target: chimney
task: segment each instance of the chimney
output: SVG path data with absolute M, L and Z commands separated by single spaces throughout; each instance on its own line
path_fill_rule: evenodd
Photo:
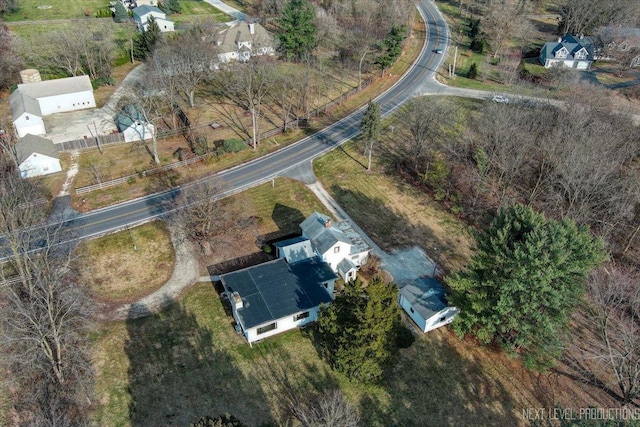
M 558 38 L 557 42 L 560 43 L 562 42 L 562 37 L 558 37 Z
M 327 228 L 331 228 L 332 224 L 330 219 L 327 219 L 325 222 L 325 227 Z
M 231 300 L 232 302 L 233 308 L 237 310 L 238 309 L 243 308 L 243 302 L 241 297 L 238 292 L 233 292 L 231 296 Z
M 251 35 L 254 35 L 255 33 L 255 25 L 254 23 L 249 23 L 248 25 L 249 27 L 249 31 Z

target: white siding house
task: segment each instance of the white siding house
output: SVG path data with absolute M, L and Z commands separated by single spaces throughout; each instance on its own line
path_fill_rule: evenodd
M 319 307 L 324 304 L 328 304 L 333 300 L 332 295 L 337 277 L 327 264 L 316 258 L 307 259 L 290 264 L 283 257 L 269 262 L 222 275 L 220 279 L 230 302 L 237 329 L 246 339 L 251 344 L 262 339 L 302 326 L 317 320 Z
M 557 42 L 548 42 L 544 44 L 541 50 L 539 59 L 541 64 L 546 68 L 557 67 L 561 67 L 572 68 L 580 70 L 585 70 L 589 68 L 594 59 L 593 52 L 593 43 L 590 37 L 577 38 L 568 34 L 559 39 Z
M 421 331 L 426 332 L 448 324 L 452 322 L 459 311 L 458 308 L 449 306 L 445 298 L 445 291 L 441 284 L 434 278 L 420 278 L 401 287 L 399 294 L 399 304 L 411 319 L 414 321 Z
M 60 161 L 58 157 L 56 148 L 51 140 L 33 135 L 29 134 L 24 137 L 13 147 L 15 155 L 19 165 L 20 174 L 22 178 L 28 178 L 50 174 L 58 172 L 62 170 Z
M 169 20 L 164 12 L 155 6 L 143 5 L 133 9 L 134 20 L 139 31 L 141 32 L 147 30 L 151 19 L 155 21 L 161 32 L 174 32 L 174 25 L 173 21 Z
M 302 235 L 310 241 L 315 253 L 346 281 L 352 280 L 356 278 L 357 271 L 365 262 L 371 250 L 369 246 L 347 221 L 343 221 L 333 224 L 329 217 L 318 212 L 314 212 L 300 224 Z
M 23 137 L 28 134 L 39 135 L 44 135 L 46 131 L 42 117 L 54 114 L 96 107 L 92 84 L 88 76 L 76 76 L 67 78 L 22 84 L 10 95 L 10 102 L 14 127 L 19 137 Z

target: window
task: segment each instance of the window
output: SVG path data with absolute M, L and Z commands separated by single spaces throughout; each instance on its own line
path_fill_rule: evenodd
M 446 316 L 444 316 L 440 318 L 440 322 L 443 322 L 447 319 Z
M 277 323 L 275 322 L 268 325 L 260 327 L 257 329 L 257 333 L 258 335 L 263 334 L 270 331 L 275 330 L 277 327 Z
M 294 321 L 298 321 L 309 317 L 311 312 L 307 311 L 306 312 L 300 313 L 294 316 Z
M 338 247 L 337 245 L 334 249 L 334 253 L 339 253 L 340 249 L 339 245 Z

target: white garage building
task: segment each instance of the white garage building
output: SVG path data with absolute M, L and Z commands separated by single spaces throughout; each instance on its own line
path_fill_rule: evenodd
M 95 108 L 96 104 L 91 83 L 87 75 L 67 78 L 30 83 L 20 84 L 10 97 L 10 103 L 14 127 L 20 138 L 28 134 L 39 135 L 44 135 L 46 131 L 42 117 L 53 114 L 91 108 Z
M 38 136 L 28 134 L 15 144 L 14 148 L 17 161 L 18 161 L 20 174 L 22 178 L 29 178 L 59 172 L 62 170 L 60 161 L 54 144 L 51 140 Z

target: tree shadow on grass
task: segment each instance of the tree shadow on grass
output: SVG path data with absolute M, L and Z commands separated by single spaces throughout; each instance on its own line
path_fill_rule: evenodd
M 256 375 L 260 382 L 267 385 L 266 392 L 272 396 L 277 396 L 274 403 L 280 425 L 290 425 L 295 424 L 294 409 L 314 403 L 325 391 L 339 389 L 339 385 L 333 373 L 327 367 L 305 361 L 294 360 L 289 352 L 271 343 L 266 342 L 260 344 L 252 349 L 255 354 Z
M 424 226 L 414 225 L 409 217 L 386 206 L 385 201 L 378 198 L 372 198 L 361 192 L 352 190 L 338 185 L 334 185 L 330 188 L 332 194 L 339 204 L 364 231 L 368 236 L 384 250 L 388 252 L 392 250 L 416 246 L 423 248 L 429 257 L 435 258 L 439 266 L 451 271 L 453 261 L 459 261 L 459 249 L 455 244 L 455 238 L 444 240 L 438 236 L 430 229 Z M 447 259 L 440 259 L 439 254 L 447 254 Z M 437 253 L 432 249 L 437 247 Z
M 129 337 L 124 348 L 129 359 L 129 391 L 131 398 L 129 409 L 131 426 L 186 426 L 205 415 L 214 416 L 230 412 L 248 425 L 257 425 L 270 418 L 270 408 L 259 384 L 241 372 L 228 352 L 217 348 L 212 330 L 181 304 L 173 304 L 162 312 L 127 322 Z
M 396 366 L 385 379 L 384 386 L 391 400 L 388 410 L 371 396 L 362 400 L 361 411 L 365 416 L 364 425 L 404 426 L 482 425 L 501 426 L 517 426 L 522 420 L 517 417 L 516 402 L 502 384 L 488 372 L 484 372 L 481 366 L 470 357 L 466 357 L 444 339 L 445 331 L 435 331 L 429 336 L 421 337 L 408 349 L 402 351 Z

